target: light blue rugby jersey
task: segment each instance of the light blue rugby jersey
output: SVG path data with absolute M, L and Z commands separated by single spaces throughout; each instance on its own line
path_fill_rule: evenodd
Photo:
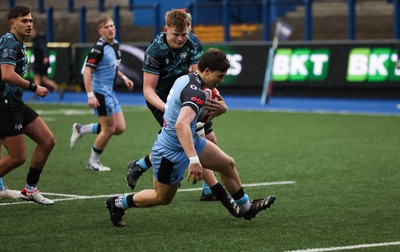
M 188 74 L 190 75 L 185 75 L 177 79 L 170 91 L 166 103 L 164 117 L 164 125 L 161 132 L 158 136 L 157 141 L 165 147 L 169 149 L 181 151 L 183 150 L 175 130 L 175 125 L 179 115 L 180 111 L 183 106 L 189 106 L 195 110 L 197 114 L 191 124 L 192 135 L 195 134 L 196 125 L 200 110 L 201 110 L 206 100 L 206 94 L 202 90 L 201 79 L 195 74 Z
M 95 69 L 92 75 L 92 85 L 95 92 L 103 94 L 107 94 L 113 92 L 113 89 L 117 74 L 118 68 L 121 62 L 121 54 L 119 50 L 119 46 L 118 41 L 114 39 L 114 44 L 112 45 L 108 43 L 101 37 L 93 47 L 90 52 L 87 59 L 86 65 Z

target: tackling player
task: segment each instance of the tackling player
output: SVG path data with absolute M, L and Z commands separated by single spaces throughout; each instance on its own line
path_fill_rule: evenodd
M 190 32 L 190 26 L 191 22 L 187 13 L 179 9 L 175 9 L 167 12 L 165 16 L 165 24 L 164 31 L 157 36 L 148 47 L 145 54 L 143 69 L 144 82 L 143 87 L 144 96 L 148 107 L 162 128 L 163 122 L 164 109 L 168 94 L 175 80 L 179 77 L 189 73 L 190 68 L 192 72 L 197 70 L 197 64 L 202 53 L 202 46 L 197 37 Z M 201 200 L 218 199 L 228 210 L 234 217 L 240 217 L 237 212 L 236 206 L 232 203 L 230 198 L 218 181 L 212 171 L 206 169 L 203 174 L 204 184 Z M 127 175 L 128 185 L 134 190 L 137 180 L 148 168 L 152 166 L 150 156 L 148 155 L 138 160 L 131 161 L 128 165 L 129 170 Z M 227 111 L 227 107 L 223 100 L 219 101 L 212 101 L 209 108 L 217 114 L 221 114 Z M 205 128 L 206 138 L 216 143 L 216 138 L 209 121 Z M 207 189 L 209 197 L 206 197 Z

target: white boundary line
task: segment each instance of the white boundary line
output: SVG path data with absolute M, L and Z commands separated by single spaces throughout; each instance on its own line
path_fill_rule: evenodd
M 397 242 L 376 243 L 368 244 L 364 244 L 345 246 L 339 247 L 321 248 L 317 248 L 301 250 L 295 250 L 285 251 L 288 252 L 319 252 L 330 251 L 349 250 L 358 249 L 376 247 L 394 246 L 398 246 L 400 245 L 400 241 L 395 241 Z
M 51 199 L 56 202 L 65 201 L 77 200 L 82 199 L 89 199 L 106 198 L 120 194 L 125 194 L 127 193 L 122 193 L 103 195 L 86 196 L 82 195 L 66 194 L 40 192 L 44 195 L 48 195 L 55 196 L 64 197 L 66 198 Z M 279 181 L 277 182 L 265 182 L 261 183 L 243 184 L 243 187 L 255 187 L 262 186 L 281 185 L 294 184 L 297 182 L 293 181 Z M 35 202 L 27 201 L 18 201 L 16 202 L 0 203 L 0 206 L 17 205 L 23 204 L 34 203 Z M 199 191 L 203 189 L 201 188 L 189 188 L 187 189 L 179 189 L 178 192 L 184 192 Z

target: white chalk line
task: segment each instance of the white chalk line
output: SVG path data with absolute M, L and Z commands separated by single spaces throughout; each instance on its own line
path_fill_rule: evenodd
M 306 249 L 296 250 L 290 250 L 285 252 L 320 252 L 331 251 L 348 250 L 361 249 L 366 248 L 379 247 L 394 246 L 398 246 L 400 245 L 400 241 L 396 241 L 394 242 L 377 243 L 365 244 L 353 245 L 337 247 L 321 248 Z
M 87 196 L 81 195 L 69 194 L 65 194 L 46 192 L 41 192 L 42 195 L 56 196 L 60 197 L 64 197 L 66 198 L 61 198 L 51 199 L 56 202 L 65 201 L 67 201 L 84 199 L 88 199 L 107 198 L 113 196 L 123 194 L 127 194 L 125 193 L 121 193 L 102 195 Z M 293 181 L 278 181 L 276 182 L 265 182 L 261 183 L 243 184 L 243 187 L 253 187 L 264 186 L 281 185 L 294 184 L 297 182 Z M 16 205 L 33 203 L 35 202 L 27 201 L 18 201 L 16 202 L 12 202 L 0 203 L 0 206 L 3 206 Z M 198 191 L 202 190 L 201 186 L 200 188 L 198 188 L 178 189 L 178 192 L 187 192 Z

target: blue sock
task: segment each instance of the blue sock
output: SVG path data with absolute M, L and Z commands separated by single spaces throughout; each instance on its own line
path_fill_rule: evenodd
M 91 125 L 92 133 L 97 134 L 98 133 L 98 129 L 99 123 L 92 123 Z
M 0 178 L 0 189 L 1 191 L 4 187 L 3 180 L 1 176 Z
M 129 195 L 130 194 L 126 194 L 122 196 L 122 204 L 124 208 L 125 209 L 129 208 L 129 206 L 127 202 L 127 198 Z
M 244 196 L 238 200 L 234 200 L 235 202 L 239 207 L 245 204 L 249 201 L 249 198 L 247 194 L 244 194 Z
M 212 192 L 209 186 L 203 181 L 202 184 L 203 191 L 205 195 L 209 195 L 213 193 Z
M 137 163 L 143 170 L 147 170 L 149 168 L 146 163 L 145 161 L 145 157 L 141 158 Z

